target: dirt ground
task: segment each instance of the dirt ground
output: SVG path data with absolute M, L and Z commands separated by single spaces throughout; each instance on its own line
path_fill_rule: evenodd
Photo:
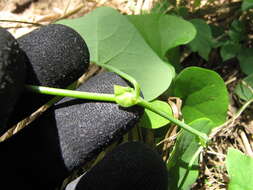
M 192 189 L 203 189 L 207 190 L 222 189 L 226 189 L 228 181 L 228 177 L 225 165 L 226 156 L 228 147 L 233 147 L 240 150 L 246 154 L 253 157 L 253 123 L 252 116 L 253 110 L 249 107 L 238 114 L 238 112 L 242 106 L 242 102 L 232 93 L 235 86 L 244 76 L 240 71 L 238 64 L 235 60 L 225 63 L 222 66 L 208 63 L 204 63 L 200 59 L 195 65 L 205 67 L 217 71 L 223 78 L 227 86 L 230 93 L 230 103 L 228 113 L 227 122 L 212 133 L 212 143 L 201 155 L 201 173 L 196 183 Z M 111 6 L 126 14 L 138 14 L 143 10 L 147 11 L 151 9 L 155 2 L 154 0 L 87 0 L 68 0 L 64 1 L 60 0 L 0 0 L 0 26 L 6 28 L 17 38 L 33 30 L 41 25 L 45 25 L 61 18 L 72 18 L 81 16 L 100 6 Z M 225 10 L 216 9 L 212 12 L 199 12 L 194 16 L 204 18 L 209 22 L 219 22 L 226 23 L 223 17 L 227 14 Z M 221 5 L 228 4 L 235 1 L 215 1 L 212 7 L 221 7 Z M 221 59 L 213 52 L 210 59 L 212 61 Z M 191 59 L 191 55 L 184 60 L 185 66 L 191 65 L 191 61 L 186 61 Z M 204 7 L 203 10 L 211 10 L 209 9 Z M 222 18 L 223 20 L 218 20 Z

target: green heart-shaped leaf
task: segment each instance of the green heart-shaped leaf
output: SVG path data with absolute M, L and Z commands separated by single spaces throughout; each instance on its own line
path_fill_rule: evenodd
M 226 119 L 229 100 L 227 91 L 226 86 L 222 78 L 215 72 L 211 70 L 205 69 L 198 67 L 189 67 L 185 69 L 176 77 L 174 89 L 174 95 L 183 99 L 183 106 L 182 110 L 184 119 L 188 123 L 200 118 L 204 117 L 209 119 L 213 121 L 217 125 L 222 124 Z
M 133 24 L 125 17 L 112 8 L 106 7 L 101 7 L 84 16 L 76 19 L 68 19 L 57 22 L 71 27 L 74 29 L 84 38 L 88 45 L 91 56 L 91 61 L 97 64 L 109 64 L 130 75 L 136 79 L 140 86 L 146 100 L 150 100 L 154 99 L 164 92 L 169 87 L 173 77 L 174 77 L 174 68 L 170 65 L 161 60 L 145 41 Z
M 204 20 L 200 19 L 192 19 L 190 22 L 194 25 L 197 31 L 197 34 L 193 41 L 190 42 L 189 45 L 192 51 L 194 52 L 198 52 L 199 55 L 206 60 L 208 60 L 209 54 L 213 46 L 213 41 L 211 29 L 208 24 L 206 24 Z
M 253 177 L 253 160 L 251 157 L 244 154 L 238 150 L 229 147 L 227 156 L 226 163 L 227 168 L 230 179 L 228 190 L 251 190 L 253 186 L 252 175 Z
M 163 59 L 167 51 L 180 45 L 186 44 L 193 40 L 196 34 L 195 27 L 189 22 L 179 17 L 170 15 L 160 14 L 149 14 L 145 15 L 130 15 L 126 17 L 132 22 L 142 35 L 146 41 L 159 56 Z

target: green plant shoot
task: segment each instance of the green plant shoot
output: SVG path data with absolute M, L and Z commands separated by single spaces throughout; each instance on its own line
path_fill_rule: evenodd
M 185 123 L 168 115 L 168 114 L 156 108 L 152 104 L 145 100 L 140 96 L 140 87 L 136 80 L 130 76 L 123 72 L 117 69 L 107 65 L 102 65 L 107 69 L 116 73 L 133 84 L 134 88 L 128 87 L 124 87 L 116 85 L 114 87 L 114 94 L 95 93 L 75 91 L 73 90 L 62 89 L 39 86 L 26 85 L 27 89 L 33 92 L 41 94 L 54 95 L 59 96 L 76 98 L 93 100 L 98 101 L 116 102 L 118 104 L 123 107 L 130 107 L 135 105 L 139 105 L 161 116 L 184 129 L 197 136 L 201 145 L 205 145 L 207 143 L 208 139 L 207 135 L 191 127 Z

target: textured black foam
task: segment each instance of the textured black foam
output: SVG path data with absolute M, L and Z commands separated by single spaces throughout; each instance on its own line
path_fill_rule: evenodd
M 0 27 L 0 136 L 5 130 L 5 126 L 7 119 L 12 111 L 15 104 L 20 93 L 23 88 L 25 76 L 24 53 L 20 49 L 17 42 L 13 36 L 6 30 Z
M 29 33 L 25 35 L 18 39 L 21 48 L 25 51 L 29 61 L 27 64 L 30 65 L 28 72 L 26 83 L 31 84 L 42 84 L 47 86 L 58 87 L 63 87 L 70 84 L 70 81 L 74 81 L 87 69 L 89 62 L 89 52 L 85 42 L 79 34 L 71 28 L 63 25 L 57 24 L 52 24 L 40 28 Z
M 81 177 L 72 182 L 67 186 L 65 190 L 101 190 L 105 189 L 116 190 L 168 190 L 168 177 L 166 167 L 160 156 L 146 145 L 142 143 L 138 142 L 129 142 L 121 145 L 116 148 L 111 152 L 106 155 L 103 160 L 102 160 L 89 171 Z
M 93 158 L 108 145 L 125 133 L 138 121 L 143 111 L 142 107 L 136 107 L 125 109 L 120 107 L 114 103 L 90 102 L 69 98 L 65 98 L 54 106 L 54 110 L 57 126 L 62 130 L 59 130 L 59 135 L 62 140 L 60 140 L 66 166 L 71 170 L 73 169 L 85 161 Z M 113 94 L 113 85 L 115 84 L 125 86 L 128 84 L 114 73 L 108 72 L 104 73 L 100 74 L 88 81 L 85 85 L 81 86 L 78 90 L 82 91 L 104 93 L 108 93 Z M 81 137 L 75 138 L 80 135 L 81 133 Z M 85 149 L 81 149 L 82 145 Z
M 77 32 L 66 26 L 58 24 L 52 24 L 40 28 L 25 35 L 18 39 L 18 43 L 20 44 L 20 48 L 26 53 L 27 57 L 26 61 L 27 71 L 27 75 L 26 84 L 40 85 L 45 86 L 63 88 L 69 85 L 79 78 L 87 69 L 89 64 L 89 52 L 85 42 Z M 15 112 L 9 122 L 10 127 L 11 126 L 30 114 L 42 105 L 52 98 L 52 96 L 40 95 L 27 92 L 23 94 L 15 108 Z
M 1 167 L 0 178 L 4 183 L 12 185 L 9 189 L 14 189 L 18 186 L 27 189 L 51 189 L 61 182 L 70 172 L 91 160 L 109 145 L 119 138 L 137 123 L 143 112 L 143 109 L 139 107 L 133 107 L 128 109 L 124 109 L 113 103 L 99 102 L 93 102 L 68 98 L 64 98 L 36 121 L 13 137 L 0 144 L 1 157 L 0 158 L 0 163 L 7 163 Z M 114 84 L 126 86 L 126 82 L 114 73 L 105 72 L 95 76 L 82 85 L 78 90 L 105 93 L 112 93 Z M 14 179 L 19 178 L 21 182 L 19 184 L 11 183 L 7 176 L 13 176 Z

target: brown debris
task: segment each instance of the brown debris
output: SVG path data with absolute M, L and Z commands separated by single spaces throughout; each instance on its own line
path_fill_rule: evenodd
M 11 11 L 12 13 L 17 14 L 22 13 L 31 6 L 32 3 L 38 2 L 38 0 L 27 0 L 27 1 L 20 3 L 15 3 L 15 7 L 16 6 L 14 10 Z

